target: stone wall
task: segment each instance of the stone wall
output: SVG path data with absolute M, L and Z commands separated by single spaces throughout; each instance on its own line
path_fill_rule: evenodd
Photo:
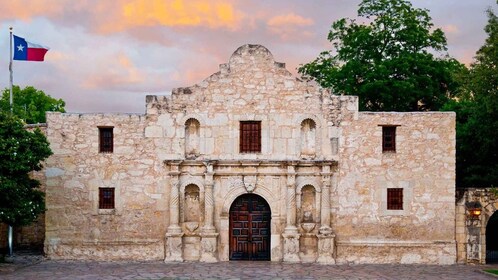
M 168 194 L 165 185 L 165 177 L 161 174 L 162 164 L 154 154 L 155 150 L 150 148 L 155 145 L 151 139 L 144 137 L 145 117 L 140 115 L 114 114 L 82 114 L 48 113 L 47 118 L 48 127 L 47 134 L 54 155 L 48 159 L 45 171 L 47 179 L 46 202 L 47 206 L 45 251 L 50 258 L 63 258 L 105 260 L 114 259 L 163 259 L 163 239 L 168 208 L 167 201 Z M 114 126 L 114 153 L 99 153 L 99 126 Z M 98 208 L 98 191 L 99 187 L 108 187 L 115 188 L 116 209 L 111 210 Z
M 448 264 L 455 261 L 454 207 L 455 155 L 455 114 L 438 112 L 414 113 L 402 113 L 384 112 L 378 113 L 360 112 L 357 120 L 347 125 L 343 125 L 340 146 L 339 181 L 337 191 L 333 193 L 334 219 L 338 242 L 338 258 L 340 262 L 394 262 L 410 263 L 415 262 Z M 382 152 L 382 125 L 396 125 L 396 152 Z M 403 210 L 386 210 L 386 188 L 403 188 Z
M 229 208 L 241 194 L 253 193 L 263 198 L 271 207 L 271 260 L 291 262 L 350 263 L 453 263 L 455 259 L 454 207 L 455 117 L 453 113 L 378 113 L 358 112 L 358 97 L 332 95 L 314 83 L 297 80 L 261 45 L 244 45 L 234 52 L 228 63 L 220 66 L 220 70 L 195 86 L 174 89 L 170 96 L 146 96 L 146 115 L 49 113 L 47 135 L 55 154 L 47 162 L 47 204 L 45 249 L 50 258 L 111 259 L 164 259 L 168 261 L 225 261 L 229 259 Z M 261 123 L 261 152 L 239 153 L 240 121 L 257 121 Z M 382 153 L 382 129 L 381 125 L 397 125 L 397 153 Z M 114 153 L 99 153 L 98 126 L 114 127 Z M 404 188 L 404 210 L 386 210 L 386 190 L 391 187 Z M 116 188 L 115 210 L 98 209 L 98 187 Z

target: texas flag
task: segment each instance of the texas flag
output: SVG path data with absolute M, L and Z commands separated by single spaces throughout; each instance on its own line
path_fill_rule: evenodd
M 28 42 L 23 38 L 13 35 L 14 39 L 14 53 L 13 58 L 14 60 L 35 61 L 44 61 L 44 57 L 49 48 L 41 45 L 35 44 Z

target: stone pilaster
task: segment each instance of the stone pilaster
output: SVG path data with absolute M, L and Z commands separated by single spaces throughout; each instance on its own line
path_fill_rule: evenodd
M 334 257 L 335 240 L 335 236 L 336 235 L 328 233 L 330 234 L 319 234 L 317 235 L 318 239 L 318 255 L 317 262 L 323 264 L 334 264 L 336 263 Z
M 182 238 L 183 234 L 180 226 L 179 225 L 179 189 L 180 161 L 176 161 L 174 162 L 170 162 L 170 204 L 169 215 L 170 213 L 170 221 L 165 238 L 166 249 L 165 256 L 165 262 L 179 262 L 183 261 L 182 252 Z
M 335 264 L 334 254 L 335 242 L 335 236 L 332 231 L 330 219 L 330 211 L 331 207 L 330 204 L 331 172 L 331 165 L 322 165 L 322 170 L 321 174 L 322 178 L 321 209 L 321 223 L 319 231 L 317 235 L 318 239 L 318 255 L 317 262 L 323 264 Z M 334 175 L 333 179 L 336 180 L 336 175 Z
M 210 162 L 205 163 L 206 167 L 205 180 L 204 186 L 205 192 L 204 196 L 205 206 L 204 227 L 201 236 L 202 237 L 201 244 L 201 257 L 200 261 L 205 262 L 217 262 L 216 254 L 217 248 L 217 238 L 218 234 L 215 229 L 213 221 L 214 213 L 214 206 L 213 187 L 214 183 L 213 178 L 214 177 L 213 164 Z
M 322 178 L 321 208 L 320 210 L 321 220 L 321 225 L 319 230 L 320 234 L 329 234 L 333 231 L 330 226 L 330 194 L 331 178 L 330 165 L 323 165 L 321 174 Z
M 201 256 L 200 261 L 203 262 L 217 262 L 218 260 L 216 256 L 217 248 L 217 241 L 218 233 L 202 233 L 201 236 Z
M 286 225 L 283 236 L 284 238 L 284 261 L 289 262 L 300 262 L 299 253 L 299 239 L 300 235 L 298 232 L 296 225 L 296 180 L 295 165 L 291 163 L 287 167 L 287 195 L 286 199 L 287 205 L 287 209 Z

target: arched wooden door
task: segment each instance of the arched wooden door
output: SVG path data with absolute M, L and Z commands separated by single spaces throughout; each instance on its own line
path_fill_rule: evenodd
M 229 235 L 230 240 L 229 249 L 230 251 L 229 260 L 270 260 L 270 235 L 271 211 L 267 202 L 260 196 L 253 194 L 245 194 L 238 197 L 231 206 L 229 216 L 230 214 Z

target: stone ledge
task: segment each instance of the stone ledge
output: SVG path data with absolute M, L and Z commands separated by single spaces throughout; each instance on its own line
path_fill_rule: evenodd
M 453 240 L 449 241 L 340 241 L 336 242 L 337 246 L 360 246 L 379 247 L 383 247 L 387 246 L 392 247 L 423 247 L 431 245 L 441 246 L 454 245 L 456 242 Z
M 90 241 L 86 240 L 82 241 L 80 240 L 66 241 L 61 241 L 56 244 L 59 245 L 72 245 L 85 246 L 106 245 L 146 245 L 158 243 L 163 241 L 159 239 L 147 239 L 143 240 L 128 240 L 106 241 Z

